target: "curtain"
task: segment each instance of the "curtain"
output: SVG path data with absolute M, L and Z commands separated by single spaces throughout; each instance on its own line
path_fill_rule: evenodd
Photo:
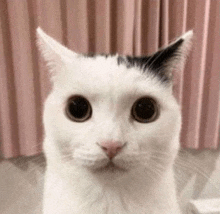
M 7 158 L 23 155 L 35 155 L 42 152 L 43 131 L 42 118 L 43 103 L 51 87 L 46 69 L 37 51 L 35 31 L 38 26 L 42 27 L 45 32 L 73 50 L 80 53 L 116 53 L 130 55 L 146 55 L 154 52 L 188 30 L 193 29 L 195 37 L 192 50 L 184 70 L 175 75 L 174 93 L 182 107 L 183 123 L 181 135 L 181 145 L 188 148 L 201 149 L 205 148 L 216 149 L 219 144 L 219 77 L 220 65 L 219 61 L 220 51 L 220 36 L 219 32 L 220 20 L 219 14 L 220 0 L 214 0 L 52 0 L 0 0 L 0 145 L 0 150 L 3 156 Z

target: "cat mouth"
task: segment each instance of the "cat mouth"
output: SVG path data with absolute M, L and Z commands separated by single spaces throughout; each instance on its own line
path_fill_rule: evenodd
M 113 173 L 120 172 L 125 172 L 128 170 L 117 165 L 111 161 L 109 161 L 106 165 L 101 167 L 95 170 L 98 172 L 109 172 Z

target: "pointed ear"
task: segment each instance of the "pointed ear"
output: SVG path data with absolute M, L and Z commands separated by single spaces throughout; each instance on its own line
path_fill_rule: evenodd
M 39 26 L 37 29 L 37 45 L 41 54 L 47 65 L 49 69 L 49 70 L 52 74 L 52 78 L 64 70 L 64 63 L 66 60 L 70 61 L 74 59 L 77 55 L 77 54 L 65 47 L 58 42 L 54 39 L 46 34 Z
M 182 70 L 184 67 L 184 63 L 185 65 L 186 58 L 191 48 L 192 39 L 193 35 L 193 31 L 191 30 L 186 33 L 179 38 L 168 46 L 164 48 L 149 56 L 143 57 L 127 57 L 119 60 L 122 62 L 124 61 L 127 65 L 128 67 L 135 66 L 136 66 L 147 72 L 149 72 L 156 76 L 158 76 L 162 82 L 169 82 L 172 78 L 172 72 L 175 70 Z
M 180 71 L 184 69 L 185 62 L 191 48 L 193 33 L 192 29 L 186 33 L 179 38 L 175 41 L 166 47 L 162 49 L 150 56 L 149 60 L 147 61 L 146 66 L 148 69 L 152 69 L 155 71 L 160 72 L 158 73 L 163 72 L 168 78 L 172 76 L 172 71 L 176 70 Z

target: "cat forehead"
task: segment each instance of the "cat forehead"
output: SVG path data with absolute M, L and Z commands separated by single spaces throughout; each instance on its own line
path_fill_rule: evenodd
M 70 61 L 65 63 L 66 75 L 61 75 L 60 81 L 62 81 L 61 86 L 63 86 L 69 90 L 74 89 L 90 93 L 95 93 L 99 92 L 108 93 L 114 91 L 120 93 L 138 92 L 140 93 L 157 91 L 163 89 L 160 82 L 149 73 L 147 72 L 143 73 L 139 68 L 133 67 L 128 69 L 124 64 L 118 64 L 118 55 L 106 57 L 104 56 L 88 57 L 82 56 L 75 62 Z
M 122 90 L 122 88 L 133 90 L 138 90 L 138 88 L 142 88 L 141 84 L 148 87 L 147 90 L 150 91 L 157 89 L 165 91 L 164 89 L 169 89 L 169 93 L 172 85 L 172 74 L 174 70 L 182 70 L 184 66 L 186 56 L 190 47 L 193 32 L 189 31 L 180 38 L 166 47 L 149 56 L 136 57 L 134 56 L 119 56 L 117 55 L 108 57 L 104 56 L 87 56 L 80 54 L 78 54 L 65 47 L 42 31 L 39 27 L 37 30 L 37 43 L 40 51 L 45 61 L 52 76 L 51 80 L 52 80 L 54 87 L 59 87 L 66 90 L 67 88 L 80 87 L 89 91 L 96 90 L 102 92 L 105 90 Z

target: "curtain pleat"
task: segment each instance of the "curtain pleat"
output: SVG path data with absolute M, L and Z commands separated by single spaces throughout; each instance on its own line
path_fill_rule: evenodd
M 169 0 L 161 0 L 160 7 L 160 19 L 159 32 L 160 36 L 159 39 L 159 43 L 158 48 L 161 47 L 165 46 L 169 44 L 169 26 L 171 19 L 173 18 L 169 19 L 169 9 L 170 3 L 169 5 Z M 172 9 L 171 13 L 173 11 Z M 173 38 L 175 37 L 170 37 Z M 173 17 L 172 15 L 171 17 Z M 180 33 L 179 35 L 181 35 Z
M 204 73 L 203 92 L 201 112 L 201 119 L 200 124 L 204 124 L 200 128 L 200 134 L 199 143 L 201 147 L 215 148 L 218 146 L 219 138 L 219 119 L 220 113 L 219 115 L 220 110 L 219 99 L 219 89 L 218 91 L 220 81 L 219 80 L 220 62 L 219 64 L 220 48 L 220 44 L 219 37 L 220 33 L 219 31 L 220 21 L 219 17 L 218 19 L 214 18 L 219 16 L 220 1 L 214 1 L 210 0 L 209 4 L 209 14 L 212 13 L 209 17 L 209 22 L 207 27 L 208 32 L 210 32 L 206 37 L 206 49 L 203 49 L 206 60 L 205 59 L 204 69 L 205 69 Z
M 168 17 L 169 17 L 168 25 L 168 29 L 169 37 L 168 35 L 169 40 L 177 37 L 185 32 L 190 29 L 193 29 L 193 27 L 189 26 L 186 25 L 187 19 L 188 10 L 187 0 L 178 1 L 174 0 L 171 0 L 169 6 L 169 13 Z M 175 81 L 174 88 L 174 93 L 178 100 L 180 104 L 182 104 L 183 86 L 184 70 L 182 71 L 178 71 L 177 74 L 174 72 L 174 83 Z
M 188 12 L 194 13 L 193 18 L 198 17 L 199 21 L 194 20 L 195 24 L 194 25 L 195 33 L 194 48 L 192 52 L 191 59 L 187 65 L 184 74 L 183 97 L 182 105 L 183 109 L 183 123 L 182 136 L 181 140 L 186 147 L 192 146 L 192 141 L 194 147 L 198 148 L 200 141 L 199 142 L 200 134 L 200 127 L 205 124 L 201 124 L 202 110 L 202 96 L 204 91 L 204 87 L 205 67 L 206 59 L 205 54 L 207 47 L 207 37 L 209 20 L 210 0 L 206 1 L 202 1 L 200 4 L 192 5 L 195 7 L 188 8 L 189 10 Z M 194 72 L 187 72 L 192 71 Z
M 137 55 L 137 56 L 141 55 L 142 51 L 142 45 L 141 43 L 142 39 L 141 30 L 141 26 L 142 4 L 142 0 L 138 0 L 136 1 L 135 2 L 135 12 L 134 22 L 133 35 L 133 55 Z
M 89 51 L 89 41 L 88 14 L 87 12 L 88 8 L 87 4 L 87 0 L 77 1 L 68 0 L 66 1 L 67 15 L 67 23 L 68 47 L 77 52 L 84 53 L 90 52 Z M 92 19 L 92 24 L 94 24 L 94 19 Z
M 110 41 L 111 43 L 110 30 L 111 19 L 110 14 L 111 16 L 110 9 L 110 0 L 105 0 L 101 1 L 96 1 L 95 4 L 96 11 L 99 11 L 100 15 L 95 15 L 95 21 L 96 25 L 95 32 L 95 36 L 97 39 L 95 48 L 94 52 L 99 53 L 110 53 L 111 51 L 111 46 Z M 98 39 L 101 38 L 103 39 Z
M 219 15 L 220 0 L 214 0 L 199 1 L 195 0 L 106 0 L 52 0 L 21 0 L 1 0 L 0 5 L 0 127 L 0 134 L 1 152 L 4 157 L 15 157 L 21 155 L 35 155 L 42 151 L 43 130 L 42 121 L 42 115 L 43 103 L 51 88 L 48 73 L 36 47 L 35 29 L 40 26 L 51 36 L 74 51 L 81 53 L 105 53 L 131 55 L 145 55 L 150 54 L 165 46 L 174 39 L 188 30 L 193 29 L 195 36 L 193 44 L 193 49 L 189 56 L 189 59 L 183 71 L 174 71 L 174 93 L 182 107 L 183 121 L 181 136 L 181 143 L 183 147 L 198 149 L 203 148 L 217 149 L 219 143 L 219 77 L 220 66 L 219 59 L 220 54 Z
M 150 54 L 158 50 L 159 44 L 159 38 L 160 14 L 160 1 L 158 0 L 152 1 L 148 1 L 142 0 L 142 10 L 141 28 L 142 36 L 141 40 L 142 50 L 141 54 L 144 55 Z
M 14 127 L 18 127 L 17 113 L 16 106 L 14 103 L 15 97 L 14 77 L 13 68 L 13 62 L 11 53 L 11 46 L 10 31 L 8 25 L 7 26 L 8 20 L 8 10 L 7 6 L 0 1 L 0 11 L 1 9 L 0 16 L 1 14 L 0 25 L 1 29 L 0 30 L 0 77 L 0 119 L 1 149 L 1 153 L 9 157 L 14 155 L 18 150 L 19 143 L 18 142 L 18 131 L 16 128 L 14 131 Z M 11 142 L 16 142 L 14 144 Z M 4 12 L 4 17 L 3 15 Z

